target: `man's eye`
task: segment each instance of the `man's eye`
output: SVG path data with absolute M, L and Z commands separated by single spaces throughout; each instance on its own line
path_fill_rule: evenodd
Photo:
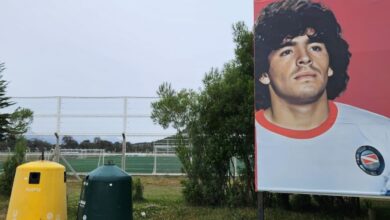
M 288 55 L 292 53 L 292 50 L 290 49 L 289 49 L 282 51 L 280 54 L 280 56 L 284 56 Z
M 322 51 L 322 48 L 319 46 L 313 46 L 310 48 L 314 51 L 318 52 Z

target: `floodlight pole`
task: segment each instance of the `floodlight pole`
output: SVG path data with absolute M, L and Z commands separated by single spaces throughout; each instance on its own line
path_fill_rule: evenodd
M 265 219 L 264 208 L 264 193 L 262 192 L 257 192 L 258 206 L 258 218 L 259 220 L 263 220 Z
M 124 97 L 123 108 L 123 128 L 122 139 L 123 137 L 122 144 L 122 159 L 121 166 L 122 170 L 126 172 L 126 137 L 127 119 L 127 97 Z
M 58 163 L 59 163 L 60 158 L 60 154 L 59 137 L 60 130 L 61 116 L 61 109 L 62 99 L 59 95 L 59 97 L 57 97 L 57 128 L 55 133 L 54 134 L 56 138 L 56 145 L 55 147 L 53 160 Z
M 59 136 L 57 132 L 54 133 L 54 134 L 56 138 L 56 145 L 55 147 L 53 161 L 54 161 L 58 163 L 59 162 L 60 154 L 59 138 Z
M 122 170 L 127 171 L 125 170 L 126 166 L 126 137 L 125 133 L 122 133 L 122 139 L 123 137 L 122 144 L 122 159 L 121 166 Z

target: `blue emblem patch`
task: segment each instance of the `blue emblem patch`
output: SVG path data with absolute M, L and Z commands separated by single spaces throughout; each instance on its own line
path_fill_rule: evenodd
M 381 175 L 385 167 L 385 163 L 383 157 L 379 151 L 373 147 L 371 146 L 366 145 L 358 148 L 355 156 L 357 164 L 364 172 L 370 175 L 376 176 Z

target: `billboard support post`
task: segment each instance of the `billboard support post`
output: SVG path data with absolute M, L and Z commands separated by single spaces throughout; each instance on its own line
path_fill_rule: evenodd
M 258 219 L 260 220 L 264 220 L 264 215 L 265 217 L 264 210 L 264 193 L 262 192 L 257 192 L 258 206 Z

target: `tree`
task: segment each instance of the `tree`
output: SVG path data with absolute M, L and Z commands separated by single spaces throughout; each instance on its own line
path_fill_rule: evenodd
M 9 123 L 10 122 L 8 127 L 11 134 L 14 135 L 19 135 L 24 133 L 28 131 L 28 126 L 32 123 L 33 119 L 33 112 L 29 109 L 19 107 L 10 115 L 9 119 Z
M 0 109 L 3 109 L 8 107 L 14 104 L 14 103 L 10 101 L 10 98 L 5 96 L 7 85 L 8 83 L 4 80 L 2 78 L 2 72 L 5 70 L 4 63 L 0 63 Z M 0 141 L 4 141 L 9 133 L 10 133 L 9 128 L 10 121 L 9 123 L 10 114 L 8 113 L 1 113 L 0 116 Z
M 177 130 L 178 138 L 188 136 L 192 147 L 180 146 L 176 149 L 184 169 L 188 176 L 188 180 L 184 182 L 184 194 L 187 201 L 196 204 L 222 205 L 220 204 L 239 205 L 255 202 L 253 163 L 254 142 L 253 131 L 253 109 L 253 74 L 252 33 L 248 31 L 243 22 L 233 25 L 233 39 L 236 44 L 235 53 L 235 59 L 225 64 L 222 70 L 212 68 L 205 76 L 203 81 L 204 89 L 198 92 L 184 89 L 176 92 L 169 83 L 164 83 L 158 88 L 159 101 L 152 103 L 152 119 L 165 128 L 171 126 Z M 232 172 L 231 166 L 234 156 L 244 162 L 244 169 L 240 171 L 240 175 L 237 179 Z
M 0 141 L 6 141 L 6 140 L 15 142 L 17 136 L 22 134 L 26 132 L 33 119 L 33 112 L 28 109 L 19 107 L 11 113 L 4 113 L 0 114 Z M 5 97 L 6 89 L 8 84 L 2 77 L 1 73 L 5 70 L 4 63 L 0 63 L 0 110 L 16 104 L 10 101 L 10 97 Z
M 24 162 L 24 157 L 26 149 L 27 143 L 22 134 L 26 132 L 28 128 L 32 121 L 32 116 L 33 114 L 31 110 L 18 107 L 14 112 L 10 114 L 8 113 L 0 114 L 0 141 L 6 142 L 4 143 L 12 149 L 15 144 L 15 149 L 14 154 L 5 161 L 3 167 L 4 172 L 0 176 L 0 192 L 7 195 L 11 194 L 12 185 L 16 170 L 17 166 L 18 166 Z M 1 79 L 2 77 L 1 73 L 4 71 L 4 64 L 0 62 L 0 109 L 7 108 L 15 103 L 9 102 L 9 97 L 5 97 L 5 94 L 7 83 L 6 81 Z
M 121 143 L 117 141 L 113 144 L 114 150 L 114 152 L 121 152 L 122 147 L 122 143 Z
M 96 137 L 93 139 L 93 143 L 96 145 L 99 145 L 100 141 L 101 143 L 101 138 L 100 137 Z
M 105 140 L 101 140 L 99 143 L 99 144 L 98 148 L 100 149 L 104 149 L 106 151 L 110 152 L 114 152 L 114 146 L 112 142 Z
M 62 148 L 73 149 L 78 148 L 79 145 L 77 141 L 71 136 L 64 136 L 62 139 L 63 144 L 62 147 Z
M 94 148 L 93 146 L 95 145 L 89 141 L 91 140 L 84 140 L 80 143 L 79 147 L 82 149 L 89 149 Z
M 48 142 L 43 140 L 37 139 L 33 139 L 31 140 L 27 140 L 27 144 L 28 148 L 30 148 L 31 151 L 36 151 L 49 150 L 54 146 Z
M 5 151 L 13 149 L 15 145 L 17 137 L 20 136 L 27 131 L 29 126 L 32 122 L 33 118 L 33 113 L 31 110 L 24 108 L 18 107 L 13 113 L 9 114 L 7 114 L 8 116 L 7 121 L 7 125 L 4 126 L 5 129 L 4 129 L 6 133 L 1 134 L 1 136 L 6 139 L 4 139 L 0 141 L 0 151 Z

